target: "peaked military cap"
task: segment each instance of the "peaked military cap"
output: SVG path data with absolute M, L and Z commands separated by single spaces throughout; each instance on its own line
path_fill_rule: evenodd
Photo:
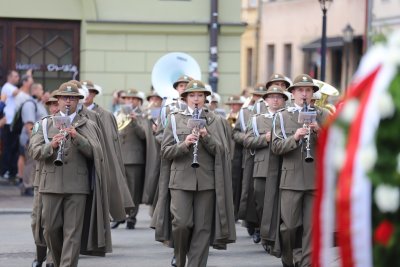
M 254 89 L 255 90 L 251 91 L 252 94 L 262 96 L 266 93 L 267 90 L 265 86 L 263 85 L 265 84 L 257 84 Z
M 189 82 L 193 80 L 194 79 L 189 76 L 185 75 L 181 76 L 180 76 L 177 81 L 176 80 L 173 84 L 173 86 L 176 90 L 176 86 L 177 87 L 179 83 L 184 83 L 188 84 Z
M 293 82 L 293 85 L 288 88 L 287 90 L 290 92 L 297 87 L 303 87 L 307 86 L 312 87 L 314 92 L 318 91 L 319 89 L 319 87 L 315 84 L 314 84 L 313 80 L 309 75 L 305 74 L 301 74 L 296 77 Z
M 133 89 L 128 89 L 124 95 L 123 94 L 123 98 L 127 97 L 136 98 L 140 99 L 143 103 L 144 99 L 143 94 L 141 94 L 138 90 L 131 88 Z
M 188 93 L 195 92 L 204 92 L 205 96 L 211 95 L 211 93 L 209 89 L 207 89 L 204 83 L 198 80 L 191 80 L 187 85 L 185 90 L 181 95 L 182 97 L 186 97 Z
M 241 96 L 235 95 L 234 96 L 230 96 L 225 103 L 226 105 L 237 104 L 244 104 L 243 98 Z
M 285 94 L 285 90 L 283 89 L 279 86 L 275 85 L 271 85 L 268 89 L 265 95 L 264 94 L 264 98 L 266 98 L 269 96 L 267 95 L 276 94 L 281 94 L 285 100 L 286 101 L 288 100 L 288 96 Z
M 280 81 L 285 83 L 286 84 L 286 88 L 288 88 L 290 85 L 289 81 L 287 80 L 285 76 L 281 74 L 275 73 L 276 74 L 272 74 L 266 84 L 266 88 L 269 88 L 273 82 L 277 82 Z
M 96 91 L 96 94 L 99 94 L 100 93 L 98 89 L 95 87 L 93 82 L 89 80 L 84 80 L 86 81 L 81 81 L 81 84 L 85 86 L 86 86 L 87 89 L 90 90 Z
M 71 82 L 67 82 L 60 85 L 61 86 L 57 89 L 55 94 L 54 95 L 55 97 L 60 96 L 74 96 L 79 98 L 83 100 L 84 96 L 80 94 L 78 88 L 75 84 Z

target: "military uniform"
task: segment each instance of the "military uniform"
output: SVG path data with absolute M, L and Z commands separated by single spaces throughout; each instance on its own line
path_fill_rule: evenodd
M 210 243 L 217 243 L 212 236 L 213 231 L 218 236 L 222 231 L 227 234 L 223 239 L 218 241 L 221 245 L 226 243 L 233 242 L 235 235 L 234 231 L 233 210 L 231 199 L 231 189 L 229 173 L 227 173 L 229 164 L 229 152 L 223 153 L 225 149 L 223 141 L 227 136 L 221 136 L 223 132 L 223 124 L 220 117 L 203 109 L 199 117 L 205 119 L 209 127 L 216 127 L 217 131 L 212 131 L 208 128 L 208 135 L 201 137 L 198 142 L 198 161 L 200 165 L 197 169 L 191 167 L 193 150 L 193 146 L 188 147 L 184 141 L 193 131 L 187 126 L 188 120 L 192 118 L 192 113 L 188 110 L 169 115 L 168 124 L 165 130 L 161 150 L 162 157 L 171 162 L 168 186 L 171 198 L 170 210 L 172 217 L 172 234 L 177 267 L 184 267 L 188 256 L 188 266 L 206 266 Z M 207 93 L 202 83 L 195 80 L 189 83 L 185 92 L 198 91 Z M 214 217 L 214 208 L 219 208 L 221 216 L 226 216 L 227 220 L 222 223 L 218 222 L 219 218 Z M 220 186 L 221 179 L 225 180 L 223 189 Z M 220 162 L 218 169 L 215 162 Z M 213 230 L 216 224 L 218 226 L 217 230 Z M 225 173 L 220 170 L 224 166 Z M 219 231 L 220 226 L 225 230 Z M 215 198 L 218 193 L 218 200 Z M 159 205 L 164 204 L 159 201 Z
M 309 163 L 305 162 L 305 149 L 306 143 L 305 139 L 297 141 L 293 138 L 297 129 L 303 127 L 303 124 L 298 122 L 299 108 L 295 107 L 290 107 L 285 110 L 277 114 L 272 144 L 272 151 L 277 154 L 283 157 L 281 172 L 280 188 L 281 192 L 281 216 L 282 222 L 280 226 L 280 231 L 282 251 L 282 259 L 283 263 L 289 266 L 293 266 L 293 261 L 300 266 L 311 266 L 311 226 L 313 202 L 315 195 L 315 162 Z M 289 87 L 289 91 L 297 86 L 312 86 L 315 92 L 319 88 L 313 85 L 312 79 L 307 75 L 301 75 L 305 77 L 306 82 L 299 82 L 295 80 L 293 87 Z M 315 157 L 316 150 L 317 134 L 311 131 L 310 138 L 310 144 L 311 152 Z M 326 111 L 316 107 L 318 125 L 321 125 L 328 115 Z M 302 242 L 301 260 L 293 257 L 295 245 Z M 299 227 L 303 229 L 302 241 L 298 240 L 297 232 Z
M 47 132 L 47 137 L 50 141 L 55 135 L 59 133 L 59 130 L 53 126 L 52 120 L 48 120 L 45 131 L 40 123 L 36 123 L 30 143 L 30 152 L 33 158 L 42 162 L 43 166 L 41 170 L 40 178 L 39 191 L 42 197 L 43 208 L 42 213 L 42 223 L 44 230 L 44 235 L 46 242 L 52 253 L 55 266 L 77 266 L 81 242 L 81 238 L 87 194 L 90 194 L 90 182 L 88 178 L 89 171 L 87 162 L 93 158 L 93 153 L 92 146 L 88 139 L 79 133 L 81 128 L 88 128 L 95 127 L 93 123 L 76 113 L 72 123 L 77 130 L 77 134 L 75 138 L 67 138 L 65 142 L 64 151 L 64 165 L 59 167 L 55 166 L 53 162 L 57 156 L 57 150 L 53 148 L 49 142 L 45 142 L 45 137 L 43 131 Z M 74 96 L 80 96 L 76 88 L 71 89 L 72 85 L 66 83 L 66 86 L 60 88 L 65 95 Z

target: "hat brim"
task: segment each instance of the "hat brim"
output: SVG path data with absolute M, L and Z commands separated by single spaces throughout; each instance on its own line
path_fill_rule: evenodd
M 194 92 L 202 92 L 204 93 L 206 97 L 212 94 L 211 93 L 211 92 L 204 88 L 205 89 L 200 89 L 201 88 L 197 89 L 193 89 L 193 90 L 191 89 L 182 93 L 181 96 L 182 97 L 186 97 L 187 95 L 188 94 Z
M 153 97 L 157 97 L 161 99 L 162 101 L 163 98 L 161 96 L 157 95 L 149 95 L 151 96 L 147 96 L 146 98 L 148 102 L 150 98 Z
M 227 101 L 229 102 L 225 102 L 225 105 L 242 104 L 245 104 L 243 102 L 239 101 Z
M 293 90 L 297 87 L 312 87 L 313 89 L 314 94 L 316 92 L 320 89 L 317 85 L 313 84 L 311 84 L 308 82 L 299 82 L 291 86 L 286 90 L 291 93 L 292 93 Z
M 177 81 L 173 83 L 173 86 L 175 90 L 176 88 L 177 87 L 179 83 L 184 83 L 188 84 L 190 82 L 188 81 Z
M 80 98 L 78 99 L 83 99 L 84 97 L 84 96 L 78 93 L 70 92 L 69 93 L 65 92 L 60 92 L 56 94 L 55 93 L 54 97 L 63 96 L 72 96 Z
M 100 93 L 99 90 L 95 89 L 97 88 L 91 87 L 92 88 L 87 87 L 88 91 L 95 91 L 97 95 L 98 94 Z
M 278 92 L 267 92 L 263 97 L 264 99 L 267 98 L 268 95 L 274 94 L 278 94 L 282 95 L 286 102 L 288 100 L 288 96 L 284 93 Z
M 282 79 L 275 79 L 268 81 L 266 84 L 266 88 L 269 88 L 272 84 L 274 82 L 281 81 L 279 82 L 284 82 L 286 84 L 286 88 L 290 87 L 290 83 L 286 80 Z
M 264 96 L 266 93 L 266 91 L 261 92 L 259 91 L 252 91 L 251 94 L 260 96 Z

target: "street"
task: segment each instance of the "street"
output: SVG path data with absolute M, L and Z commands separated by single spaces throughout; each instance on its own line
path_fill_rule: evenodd
M 97 257 L 81 256 L 79 262 L 79 266 L 86 267 L 92 266 L 101 267 L 117 266 L 126 267 L 144 266 L 165 267 L 170 266 L 170 262 L 173 250 L 162 245 L 161 243 L 154 241 L 154 231 L 148 227 L 150 222 L 149 211 L 148 207 L 141 205 L 138 217 L 138 222 L 135 230 L 125 230 L 125 224 L 112 231 L 113 253 L 109 254 L 105 257 Z M 11 186 L 0 185 L 0 235 L 2 244 L 0 247 L 0 258 L 1 266 L 17 267 L 29 266 L 33 260 L 35 249 L 30 224 L 30 209 L 33 198 L 19 196 L 18 188 Z M 260 244 L 254 244 L 252 240 L 247 233 L 246 229 L 237 222 L 237 239 L 235 244 L 228 245 L 227 251 L 220 251 L 210 248 L 210 253 L 207 266 L 222 267 L 276 267 L 281 266 L 279 259 L 269 255 L 265 252 Z

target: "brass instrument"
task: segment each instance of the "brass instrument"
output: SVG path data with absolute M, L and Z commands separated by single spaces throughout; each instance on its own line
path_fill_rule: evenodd
M 306 151 L 305 162 L 310 163 L 314 161 L 314 159 L 311 154 L 310 142 L 311 134 L 310 123 L 315 120 L 316 116 L 316 112 L 314 111 L 310 111 L 308 108 L 306 99 L 303 99 L 303 108 L 300 112 L 299 117 L 299 122 L 303 122 L 303 128 L 307 129 L 307 134 L 304 138 L 306 142 Z
M 327 99 L 331 96 L 335 97 L 339 96 L 339 91 L 331 85 L 319 80 L 314 79 L 313 81 L 320 89 L 321 90 L 317 91 L 321 93 L 321 98 L 315 101 L 315 105 L 322 108 L 326 108 L 331 114 L 336 112 L 336 108 L 333 104 L 327 103 Z
M 234 128 L 236 124 L 239 114 L 238 112 L 236 113 L 230 112 L 227 117 L 226 119 L 233 129 Z
M 60 133 L 64 134 L 63 135 L 63 138 L 60 143 L 59 146 L 57 153 L 57 156 L 53 163 L 56 166 L 63 166 L 64 149 L 65 145 L 65 141 L 68 134 L 65 130 L 65 125 L 63 126 L 61 126 Z M 70 111 L 70 106 L 67 106 L 65 107 L 66 111 L 66 115 L 68 118 Z

